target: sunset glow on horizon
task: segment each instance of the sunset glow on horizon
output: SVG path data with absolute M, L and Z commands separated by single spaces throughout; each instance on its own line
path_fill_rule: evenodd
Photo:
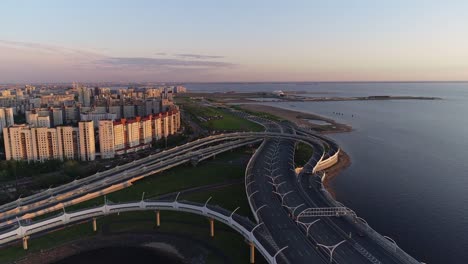
M 203 82 L 220 81 L 463 81 L 468 80 L 468 35 L 466 30 L 468 5 L 467 1 L 372 1 L 368 0 L 352 1 L 189 1 L 7 1 L 0 2 L 0 83 L 47 82 L 152 81 Z

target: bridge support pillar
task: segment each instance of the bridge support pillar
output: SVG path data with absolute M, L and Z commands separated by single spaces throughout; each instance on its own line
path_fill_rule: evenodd
M 23 236 L 23 248 L 24 250 L 28 250 L 28 242 L 29 236 L 25 236 L 24 238 Z
M 97 223 L 96 218 L 93 218 L 92 223 L 92 227 L 94 232 L 98 231 L 97 230 Z
M 160 211 L 158 211 L 160 210 L 156 211 L 156 226 L 159 227 L 160 227 Z
M 209 219 L 210 227 L 210 237 L 214 238 L 213 237 L 215 236 L 214 229 L 214 219 L 212 218 Z
M 251 242 L 249 243 L 250 249 L 250 263 L 253 264 L 255 263 L 255 246 L 253 242 Z

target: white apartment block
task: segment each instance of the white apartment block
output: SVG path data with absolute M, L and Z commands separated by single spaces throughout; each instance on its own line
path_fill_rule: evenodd
M 115 154 L 114 133 L 114 127 L 113 123 L 115 123 L 111 120 L 103 120 L 99 121 L 99 139 L 100 151 L 101 157 L 105 159 L 110 158 L 114 158 Z
M 13 108 L 10 107 L 8 108 L 1 107 L 0 110 L 0 130 L 3 131 L 3 128 L 11 126 L 14 124 L 14 113 Z
M 126 133 L 127 131 L 127 141 L 128 147 L 132 148 L 137 146 L 140 145 L 140 122 L 139 122 L 136 120 L 131 120 L 127 122 Z
M 58 148 L 57 131 L 58 130 L 45 127 L 40 127 L 36 128 L 31 128 L 32 144 L 33 151 L 35 158 L 34 160 L 43 161 L 51 159 L 60 159 Z
M 124 150 L 126 146 L 126 128 L 125 130 L 126 125 L 124 123 L 116 122 L 114 124 L 114 147 L 116 151 L 120 150 Z
M 4 140 L 6 160 L 22 160 L 33 161 L 36 159 L 35 150 L 33 151 L 31 131 L 28 126 L 23 124 L 24 125 L 14 125 L 7 128 L 3 128 Z
M 48 116 L 38 116 L 37 119 L 37 127 L 43 127 L 50 128 L 51 126 L 50 117 Z
M 4 139 L 6 159 L 11 160 L 39 161 L 41 162 L 52 159 L 58 159 L 62 160 L 67 159 L 75 159 L 79 157 L 79 129 L 68 126 L 54 128 L 40 127 L 33 127 L 24 124 L 20 125 L 14 125 L 3 129 L 4 133 Z M 94 133 L 92 139 L 94 143 Z M 88 149 L 94 149 L 94 144 L 93 147 Z
M 60 126 L 56 128 L 57 132 L 58 148 L 61 159 L 78 159 L 79 142 L 78 137 L 79 139 L 79 132 L 78 128 L 73 127 L 69 126 Z
M 81 121 L 78 123 L 79 133 L 79 147 L 80 159 L 84 161 L 90 161 L 95 159 L 95 153 L 96 155 L 95 146 L 94 128 L 93 121 Z
M 160 118 L 157 118 L 153 119 L 153 138 L 156 140 L 162 139 L 163 137 L 162 119 Z
M 152 142 L 153 138 L 152 124 L 152 120 L 151 117 L 144 117 L 146 118 L 142 118 L 140 122 L 140 129 L 141 133 L 140 135 L 141 143 L 146 144 L 148 144 Z
M 163 138 L 176 133 L 180 128 L 180 114 L 178 110 L 154 115 L 150 115 L 143 118 L 138 117 L 130 120 L 124 119 L 113 122 L 109 120 L 100 121 L 99 126 L 99 134 L 101 154 L 101 158 L 111 158 L 118 154 L 118 155 L 126 153 L 133 152 L 149 147 L 153 140 L 159 140 Z M 113 136 L 113 141 L 111 140 Z

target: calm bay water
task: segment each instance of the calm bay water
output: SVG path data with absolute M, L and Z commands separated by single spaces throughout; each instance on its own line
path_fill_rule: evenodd
M 349 133 L 331 135 L 351 157 L 352 165 L 334 180 L 333 186 L 336 192 L 337 199 L 356 211 L 358 215 L 366 219 L 374 229 L 393 238 L 401 247 L 421 261 L 429 263 L 468 263 L 468 161 L 468 83 L 321 83 L 315 84 L 193 84 L 186 86 L 190 91 L 272 91 L 276 90 L 317 92 L 308 96 L 358 96 L 381 95 L 404 95 L 441 97 L 443 100 L 428 101 L 418 100 L 364 101 L 334 102 L 299 102 L 293 103 L 269 102 L 264 104 L 300 111 L 320 114 L 351 125 L 355 130 Z M 344 115 L 336 115 L 332 112 L 340 112 Z

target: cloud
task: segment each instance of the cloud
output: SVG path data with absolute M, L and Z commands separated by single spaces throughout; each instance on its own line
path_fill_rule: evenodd
M 155 80 L 192 80 L 209 79 L 227 70 L 231 72 L 232 68 L 238 68 L 238 65 L 224 60 L 211 60 L 215 58 L 221 58 L 221 56 L 207 56 L 188 54 L 182 57 L 169 53 L 159 53 L 152 56 L 131 57 L 117 56 L 110 56 L 100 52 L 91 51 L 52 45 L 17 41 L 0 40 L 0 83 L 9 82 L 52 82 L 57 81 L 61 82 L 72 81 L 109 81 L 122 80 L 126 81 Z
M 78 56 L 90 58 L 91 57 L 100 57 L 104 56 L 95 52 L 78 49 L 69 48 L 60 46 L 44 44 L 37 43 L 31 42 L 25 42 L 5 40 L 0 40 L 0 46 L 4 46 L 4 47 L 24 50 L 42 53 L 59 55 L 66 56 L 71 56 L 75 57 Z
M 188 54 L 184 53 L 182 54 L 173 54 L 176 56 L 185 58 L 200 59 L 217 59 L 224 58 L 224 56 L 208 55 L 192 54 Z
M 213 61 L 199 60 L 190 60 L 157 58 L 135 57 L 109 57 L 97 61 L 97 65 L 108 66 L 142 67 L 153 68 L 169 67 L 178 68 L 209 68 L 230 67 L 235 65 L 228 62 Z

